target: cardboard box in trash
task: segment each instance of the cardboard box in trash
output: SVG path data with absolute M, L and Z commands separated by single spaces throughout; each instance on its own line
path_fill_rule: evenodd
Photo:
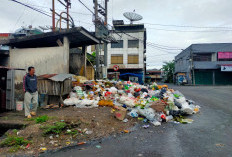
M 157 112 L 162 112 L 160 111 L 164 112 L 165 110 L 165 108 L 167 104 L 166 104 L 163 102 L 159 100 L 154 102 L 153 102 L 151 106 L 149 107 L 155 110 Z
M 124 108 L 120 106 L 116 106 L 115 109 L 115 117 L 120 120 L 124 120 L 126 116 L 127 110 Z

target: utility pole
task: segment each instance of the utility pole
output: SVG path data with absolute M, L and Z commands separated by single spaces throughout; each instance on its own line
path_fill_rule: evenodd
M 67 12 L 67 29 L 69 29 L 69 8 L 71 5 L 70 0 L 65 0 L 66 4 Z
M 108 59 L 107 54 L 108 56 L 107 48 L 107 44 L 108 46 L 107 42 L 104 42 L 104 65 L 106 69 L 106 72 L 107 70 L 107 57 Z M 108 0 L 105 0 L 105 25 L 108 29 Z M 107 72 L 106 73 L 107 76 Z
M 195 85 L 195 73 L 193 61 L 194 56 L 193 58 L 192 45 L 190 48 L 191 60 L 191 64 L 192 76 L 192 80 L 194 87 Z
M 98 14 L 98 1 L 96 0 L 94 0 L 95 14 L 95 21 L 94 19 L 95 27 L 95 33 L 96 37 L 100 37 L 99 36 L 98 24 L 97 24 L 99 19 Z M 99 44 L 97 44 L 96 47 L 96 79 L 99 79 Z
M 72 0 L 63 0 L 66 2 L 64 3 L 60 0 L 57 1 L 60 2 L 66 9 L 67 18 L 62 17 L 61 15 L 64 13 L 66 12 L 64 12 L 60 13 L 60 15 L 57 13 L 56 13 L 54 9 L 51 11 L 53 11 L 57 14 L 60 16 L 60 30 L 61 28 L 61 23 L 62 19 L 66 20 L 67 22 L 67 31 L 69 28 L 69 16 L 70 18 L 69 12 L 69 8 L 71 8 L 71 2 L 70 1 Z
M 55 0 L 52 0 L 52 29 L 54 33 L 55 30 Z

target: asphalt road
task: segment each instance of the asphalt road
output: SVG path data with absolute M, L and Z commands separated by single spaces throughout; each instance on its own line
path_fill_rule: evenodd
M 166 123 L 159 127 L 152 126 L 147 129 L 142 128 L 141 126 L 133 132 L 126 134 L 110 137 L 112 138 L 105 139 L 99 142 L 94 142 L 86 146 L 62 150 L 51 154 L 44 154 L 44 156 L 55 157 L 76 157 L 80 156 L 87 157 L 91 156 L 98 157 L 134 157 L 138 156 L 151 157 L 205 157 L 232 157 L 232 86 L 218 86 L 214 87 L 208 86 L 195 87 L 179 86 L 174 86 L 173 88 L 180 91 L 189 99 L 191 99 L 201 106 L 201 113 L 189 117 L 195 121 L 191 124 L 184 124 Z M 97 145 L 102 148 L 96 148 Z

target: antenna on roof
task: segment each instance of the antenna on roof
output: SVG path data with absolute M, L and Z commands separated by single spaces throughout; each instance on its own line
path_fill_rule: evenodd
M 132 25 L 134 21 L 138 21 L 143 19 L 144 18 L 140 15 L 136 13 L 135 14 L 135 9 L 134 12 L 126 12 L 123 14 L 125 18 L 126 18 L 131 21 L 130 22 Z

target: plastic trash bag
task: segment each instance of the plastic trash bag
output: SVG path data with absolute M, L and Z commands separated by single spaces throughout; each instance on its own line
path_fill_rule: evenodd
M 146 108 L 142 109 L 138 108 L 138 112 L 140 116 L 141 115 L 145 117 L 150 121 L 154 121 L 155 119 L 155 114 L 154 110 L 150 108 Z
M 136 109 L 132 109 L 131 112 L 128 113 L 128 115 L 134 118 L 137 118 L 138 116 L 138 112 L 137 114 L 138 110 Z

